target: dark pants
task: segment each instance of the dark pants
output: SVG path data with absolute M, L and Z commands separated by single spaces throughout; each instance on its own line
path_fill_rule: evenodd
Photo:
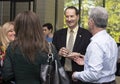
M 75 82 L 75 81 L 72 80 L 72 76 L 73 72 L 66 71 L 70 81 L 70 84 L 85 84 L 83 82 L 79 80 Z

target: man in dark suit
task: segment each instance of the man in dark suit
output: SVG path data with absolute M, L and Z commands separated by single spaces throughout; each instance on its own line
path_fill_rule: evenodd
M 66 8 L 64 13 L 65 15 L 66 23 L 68 27 L 69 28 L 64 28 L 60 30 L 55 32 L 53 38 L 53 43 L 58 51 L 60 56 L 61 56 L 61 62 L 64 67 L 65 67 L 65 66 L 66 64 L 65 63 L 67 58 L 71 61 L 69 62 L 71 63 L 66 65 L 71 65 L 71 68 L 70 69 L 66 69 L 66 67 L 65 69 L 70 79 L 71 83 L 72 84 L 82 84 L 82 82 L 81 81 L 77 81 L 77 82 L 72 81 L 72 72 L 77 71 L 82 71 L 84 67 L 81 64 L 81 66 L 77 64 L 77 63 L 73 61 L 73 57 L 67 57 L 66 54 L 68 54 L 68 50 L 69 51 L 72 52 L 76 52 L 80 53 L 84 55 L 86 51 L 86 49 L 89 43 L 90 43 L 90 39 L 92 35 L 91 34 L 89 31 L 80 27 L 79 27 L 78 23 L 79 19 L 79 12 L 77 8 L 73 6 L 69 6 L 71 7 Z M 73 41 L 73 46 L 71 51 L 70 50 L 68 46 L 71 44 L 67 44 L 70 42 L 69 39 L 71 33 L 69 33 L 72 29 L 73 35 L 73 36 L 71 41 Z

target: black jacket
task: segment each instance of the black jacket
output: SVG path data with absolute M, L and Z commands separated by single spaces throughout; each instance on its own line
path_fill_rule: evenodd
M 13 48 L 10 46 L 12 45 L 10 45 L 7 50 L 6 55 L 6 57 L 4 61 L 3 70 L 2 75 L 4 80 L 7 81 L 12 80 L 10 79 L 15 78 L 15 82 L 17 82 L 14 84 L 41 84 L 40 81 L 41 83 L 40 78 L 40 65 L 42 64 L 49 63 L 47 62 L 48 56 L 48 54 L 44 52 L 39 51 L 37 52 L 36 53 L 36 58 L 34 63 L 31 63 L 24 55 L 23 57 L 23 53 L 20 51 L 19 47 L 16 47 L 13 52 Z M 57 56 L 57 53 L 54 47 L 52 51 L 53 52 L 53 56 Z
M 89 43 L 90 43 L 90 39 L 92 36 L 92 34 L 87 30 L 80 27 L 79 27 L 76 38 L 73 49 L 73 52 L 77 52 L 80 53 L 84 55 L 86 51 L 86 49 Z M 53 43 L 58 51 L 60 51 L 58 50 L 62 47 L 66 47 L 66 42 L 67 32 L 67 28 L 65 28 L 60 30 L 59 30 L 54 33 L 53 39 Z M 82 71 L 84 67 L 77 64 L 73 61 L 72 62 L 72 70 L 75 71 Z M 64 65 L 65 61 L 65 59 L 63 56 L 61 60 L 62 65 Z

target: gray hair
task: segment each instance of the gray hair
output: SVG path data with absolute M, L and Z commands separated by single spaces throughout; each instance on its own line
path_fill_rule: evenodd
M 106 28 L 108 21 L 108 14 L 105 8 L 101 7 L 94 7 L 96 8 L 92 8 L 89 12 L 89 18 L 94 20 L 96 26 L 102 28 Z

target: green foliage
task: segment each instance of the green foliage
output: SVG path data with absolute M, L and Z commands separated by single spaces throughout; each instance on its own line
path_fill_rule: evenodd
M 115 39 L 117 43 L 119 42 L 120 32 L 120 10 L 119 12 L 120 8 L 120 3 L 119 5 L 120 1 L 120 0 L 113 0 L 115 1 L 111 0 L 106 0 L 106 9 L 108 10 L 109 16 L 108 27 L 107 28 L 111 36 Z
M 88 20 L 88 10 L 93 7 L 98 6 L 102 6 L 104 5 L 107 10 L 109 14 L 109 19 L 107 29 L 108 33 L 114 38 L 117 43 L 119 42 L 118 38 L 120 37 L 120 6 L 119 2 L 120 4 L 120 0 L 82 0 L 81 9 L 81 16 L 80 20 L 81 18 L 80 22 L 81 20 L 80 24 L 81 26 L 87 29 L 88 27 L 88 22 L 87 24 Z M 65 0 L 65 7 L 68 6 L 69 6 L 73 5 L 77 7 L 79 6 L 79 2 L 78 1 L 80 0 L 73 0 L 75 1 L 71 0 Z

